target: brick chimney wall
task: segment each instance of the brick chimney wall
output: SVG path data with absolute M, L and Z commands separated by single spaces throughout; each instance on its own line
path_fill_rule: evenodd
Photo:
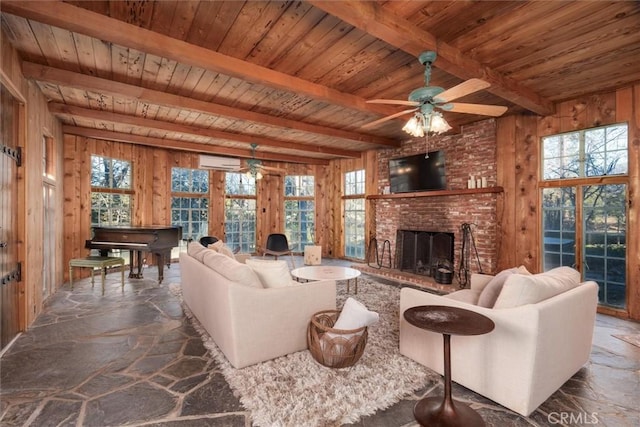
M 472 224 L 473 235 L 483 273 L 495 273 L 498 247 L 497 248 L 498 219 L 496 203 L 502 193 L 477 193 L 479 194 L 408 198 L 380 199 L 375 200 L 376 236 L 380 250 L 385 239 L 391 241 L 391 251 L 395 267 L 395 250 L 396 230 L 401 229 L 450 232 L 454 233 L 454 265 L 456 277 L 458 273 L 463 236 L 461 226 L 465 223 Z M 447 190 L 466 189 L 470 176 L 486 178 L 488 187 L 496 186 L 496 121 L 491 119 L 463 127 L 461 133 L 456 135 L 429 137 L 429 151 L 443 150 L 445 155 L 445 169 Z M 379 195 L 389 186 L 389 159 L 427 152 L 427 144 L 424 137 L 405 141 L 399 149 L 378 150 Z M 479 272 L 478 264 L 473 253 L 468 262 L 472 272 Z

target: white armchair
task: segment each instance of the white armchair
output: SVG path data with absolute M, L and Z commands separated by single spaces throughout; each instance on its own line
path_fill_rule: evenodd
M 400 353 L 442 374 L 443 370 L 443 342 L 442 335 L 416 328 L 404 320 L 403 313 L 408 308 L 421 305 L 441 305 L 461 307 L 481 313 L 495 322 L 495 329 L 489 334 L 477 336 L 451 336 L 451 358 L 452 380 L 526 417 L 532 412 L 571 377 L 589 360 L 598 298 L 598 285 L 594 282 L 585 282 L 572 289 L 537 303 L 502 309 L 483 308 L 467 302 L 410 288 L 401 289 L 400 314 Z M 462 294 L 478 294 L 493 276 L 474 274 L 471 278 L 471 290 L 462 290 Z

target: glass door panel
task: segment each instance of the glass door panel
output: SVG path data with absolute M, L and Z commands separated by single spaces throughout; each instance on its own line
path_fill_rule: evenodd
M 575 266 L 576 262 L 575 244 L 576 240 L 576 208 L 575 204 L 576 194 L 574 187 L 564 187 L 560 188 L 545 188 L 542 193 L 543 201 L 542 220 L 543 242 L 543 271 L 562 266 Z
M 621 308 L 625 308 L 626 302 L 626 184 L 610 184 L 608 185 L 595 185 L 583 187 L 583 203 L 584 255 L 583 260 L 585 280 L 593 280 L 599 284 L 599 298 L 600 304 Z

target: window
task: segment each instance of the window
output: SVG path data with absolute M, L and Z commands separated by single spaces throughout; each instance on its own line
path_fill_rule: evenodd
M 131 197 L 132 193 L 131 172 L 131 162 L 98 156 L 91 156 L 91 226 L 114 226 L 131 225 Z
M 626 124 L 618 124 L 611 126 L 603 127 L 546 137 L 542 139 L 543 147 L 543 179 L 547 180 L 568 178 L 604 176 L 626 174 L 628 170 L 628 137 Z
M 315 245 L 315 178 L 311 175 L 300 175 L 298 176 L 285 176 L 285 193 L 284 197 L 285 211 L 285 231 L 290 247 L 295 247 L 302 251 L 305 245 Z
M 256 250 L 256 183 L 254 177 L 249 177 L 245 174 L 227 172 L 225 179 L 225 190 L 226 194 L 225 203 L 225 240 L 227 245 L 234 249 L 240 248 L 240 251 L 246 253 L 254 253 Z
M 132 198 L 131 163 L 127 161 L 92 155 L 91 160 L 91 227 L 127 226 L 131 225 Z M 129 262 L 129 251 L 113 250 L 111 254 L 124 258 Z M 97 254 L 97 249 L 91 252 Z
M 43 176 L 48 179 L 53 180 L 55 171 L 54 164 L 54 149 L 53 142 L 54 144 L 54 139 L 43 135 L 42 143 L 43 141 L 43 151 L 42 164 Z
M 573 266 L 580 270 L 584 279 L 596 281 L 599 285 L 599 300 L 601 304 L 623 309 L 626 304 L 626 208 L 628 177 L 628 133 L 626 123 L 608 126 L 542 138 L 543 163 L 542 202 L 543 266 L 545 271 L 562 265 Z M 578 180 L 571 184 L 569 179 Z
M 344 191 L 345 195 L 344 208 L 344 224 L 345 256 L 350 258 L 365 259 L 365 173 L 364 169 L 345 173 L 345 186 Z
M 201 237 L 208 235 L 209 185 L 209 175 L 208 171 L 194 169 L 178 168 L 172 168 L 171 191 L 172 191 L 171 206 L 171 221 L 172 225 L 182 226 L 183 241 L 180 250 L 184 250 L 187 242 L 193 240 L 197 240 Z

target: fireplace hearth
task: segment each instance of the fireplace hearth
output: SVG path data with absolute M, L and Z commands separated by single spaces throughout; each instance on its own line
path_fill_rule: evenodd
M 396 237 L 396 266 L 399 270 L 432 277 L 436 276 L 439 267 L 451 268 L 451 275 L 453 272 L 454 248 L 454 233 L 435 231 L 411 230 L 397 230 Z

